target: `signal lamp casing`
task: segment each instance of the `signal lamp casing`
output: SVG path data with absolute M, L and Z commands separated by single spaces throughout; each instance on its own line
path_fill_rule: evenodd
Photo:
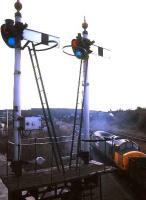
M 89 39 L 85 38 L 82 37 L 81 34 L 78 34 L 78 35 L 75 40 L 74 38 L 71 43 L 72 49 L 73 49 L 74 55 L 75 56 L 79 59 L 85 60 L 89 58 L 89 54 L 93 52 L 90 50 L 90 46 L 93 45 L 94 41 L 90 41 Z
M 4 41 L 10 48 L 19 48 L 20 46 L 20 42 L 23 38 L 23 31 L 27 26 L 27 25 L 20 22 L 16 22 L 14 25 L 14 21 L 10 19 L 6 19 L 5 22 L 6 23 L 1 26 L 1 34 Z

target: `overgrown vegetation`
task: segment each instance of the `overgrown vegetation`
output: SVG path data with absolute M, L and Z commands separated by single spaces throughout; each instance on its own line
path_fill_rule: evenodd
M 127 128 L 139 131 L 145 132 L 146 130 L 146 109 L 143 109 L 139 107 L 135 110 L 125 110 L 127 111 L 120 110 L 112 112 L 114 114 L 113 121 L 113 125 L 114 125 L 120 128 Z

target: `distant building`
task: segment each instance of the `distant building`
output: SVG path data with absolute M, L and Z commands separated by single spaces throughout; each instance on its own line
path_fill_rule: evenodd
M 33 116 L 29 117 L 25 117 L 24 120 L 24 130 L 37 130 L 42 129 L 42 120 L 40 116 Z

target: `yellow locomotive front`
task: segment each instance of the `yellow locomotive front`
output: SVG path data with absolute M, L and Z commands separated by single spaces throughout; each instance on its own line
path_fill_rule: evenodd
M 114 149 L 114 161 L 117 166 L 123 170 L 128 170 L 129 163 L 129 159 L 131 158 L 144 157 L 146 156 L 143 152 L 139 151 L 139 146 L 134 142 L 127 139 L 118 139 L 120 140 L 116 140 L 114 143 L 115 148 Z

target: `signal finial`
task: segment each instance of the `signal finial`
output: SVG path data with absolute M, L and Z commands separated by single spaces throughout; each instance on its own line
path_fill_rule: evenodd
M 14 5 L 14 6 L 18 13 L 22 8 L 22 5 L 19 0 L 17 0 L 17 1 Z
M 88 27 L 88 23 L 87 23 L 84 15 L 84 22 L 82 23 L 82 27 L 84 30 L 85 32 Z

